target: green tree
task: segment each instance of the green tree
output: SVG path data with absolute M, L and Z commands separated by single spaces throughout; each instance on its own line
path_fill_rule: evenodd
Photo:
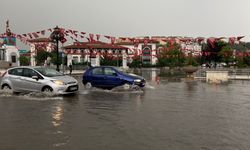
M 53 52 L 52 50 L 51 54 L 50 52 L 48 56 L 51 57 L 51 63 L 56 64 L 57 64 L 57 53 L 55 49 Z M 61 65 L 62 63 L 63 61 L 64 63 L 64 66 L 67 62 L 67 58 L 65 57 L 64 56 L 64 61 L 63 60 L 62 62 L 62 57 L 59 53 L 58 62 L 58 64 Z
M 47 58 L 47 57 L 51 57 L 51 54 L 48 52 L 43 50 L 39 50 L 38 49 L 37 54 L 35 58 L 37 62 L 37 65 L 43 65 L 45 61 Z
M 184 53 L 182 51 L 180 45 L 176 43 L 172 45 L 171 46 L 168 42 L 167 44 L 163 46 L 159 55 L 158 56 L 158 61 L 157 65 L 162 67 L 163 66 L 175 67 L 179 66 L 183 66 L 185 61 Z
M 22 66 L 28 66 L 30 63 L 30 57 L 26 56 L 22 56 L 22 54 L 19 58 L 20 64 Z
M 219 56 L 220 56 L 222 61 L 226 63 L 228 66 L 229 63 L 233 63 L 234 61 L 233 49 L 232 48 L 229 44 L 227 44 L 222 47 L 220 53 L 219 51 Z

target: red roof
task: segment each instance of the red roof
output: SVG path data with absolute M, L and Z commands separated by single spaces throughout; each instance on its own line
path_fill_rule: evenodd
M 138 43 L 144 43 L 145 40 L 148 40 L 148 44 L 152 44 L 152 43 L 156 44 L 160 42 L 155 39 L 138 39 Z M 135 45 L 135 42 L 131 41 L 130 42 L 126 41 L 122 41 L 115 44 L 120 45 Z
M 115 44 L 111 44 L 98 41 L 93 41 L 95 42 L 77 42 L 72 45 L 62 47 L 64 48 L 62 49 L 123 49 L 127 50 L 128 48 Z
M 51 42 L 53 41 L 49 38 L 37 38 L 35 39 L 31 39 L 27 41 L 33 43 L 47 42 Z

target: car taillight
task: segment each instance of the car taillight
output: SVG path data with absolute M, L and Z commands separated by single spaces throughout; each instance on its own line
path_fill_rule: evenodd
M 5 72 L 0 76 L 4 77 L 7 72 Z

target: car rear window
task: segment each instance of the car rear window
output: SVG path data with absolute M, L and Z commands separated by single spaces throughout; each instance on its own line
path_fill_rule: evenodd
M 23 68 L 14 68 L 16 69 L 12 69 L 8 71 L 8 74 L 13 75 L 22 76 L 23 70 Z
M 116 73 L 113 69 L 109 68 L 105 68 L 104 73 L 106 75 L 114 76 Z

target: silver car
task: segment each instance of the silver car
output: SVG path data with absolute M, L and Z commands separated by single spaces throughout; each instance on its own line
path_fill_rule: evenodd
M 72 77 L 63 74 L 55 70 L 50 68 L 40 67 L 31 67 L 27 66 L 29 67 L 16 67 L 8 69 L 3 75 L 1 83 L 1 89 L 10 89 L 14 92 L 50 92 L 56 94 L 69 94 L 74 93 L 78 91 L 78 84 L 77 80 Z

